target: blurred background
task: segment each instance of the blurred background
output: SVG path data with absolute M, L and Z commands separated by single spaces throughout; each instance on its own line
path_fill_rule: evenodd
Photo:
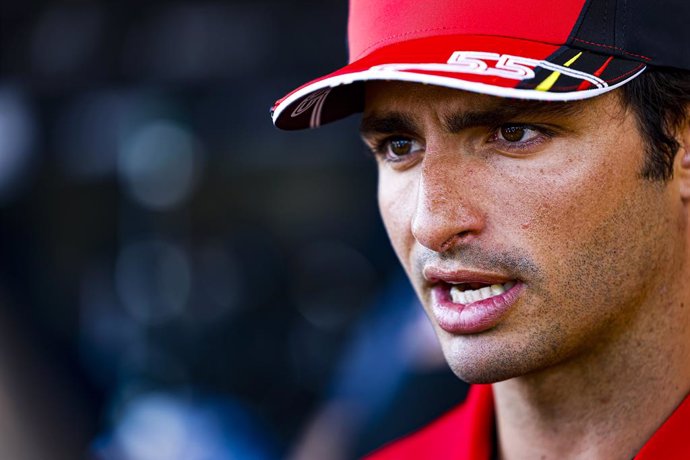
M 346 1 L 38 1 L 1 1 L 0 19 L 0 459 L 92 458 L 105 460 L 314 459 L 355 458 L 427 422 L 463 398 L 466 387 L 446 370 L 433 335 L 391 251 L 376 208 L 376 167 L 357 135 L 357 117 L 312 131 L 284 133 L 273 128 L 268 111 L 273 102 L 293 88 L 346 62 Z

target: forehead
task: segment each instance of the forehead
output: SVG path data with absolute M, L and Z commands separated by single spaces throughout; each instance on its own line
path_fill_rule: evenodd
M 436 117 L 442 123 L 455 118 L 460 114 L 467 118 L 478 117 L 487 124 L 498 123 L 513 120 L 518 118 L 528 120 L 532 118 L 547 119 L 586 119 L 599 122 L 605 119 L 620 118 L 623 114 L 622 106 L 617 91 L 594 98 L 578 101 L 563 102 L 523 100 L 491 96 L 436 86 L 405 82 L 395 82 L 376 81 L 367 83 L 365 92 L 364 121 L 394 115 L 403 115 L 409 118 L 420 118 L 424 116 Z

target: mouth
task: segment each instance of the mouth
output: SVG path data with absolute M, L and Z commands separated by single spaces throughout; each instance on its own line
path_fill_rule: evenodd
M 425 278 L 429 283 L 431 294 L 431 313 L 440 327 L 447 332 L 457 335 L 479 333 L 493 328 L 498 325 L 517 302 L 525 286 L 522 281 L 495 275 L 481 274 L 470 272 L 442 273 L 425 270 Z
M 487 285 L 480 283 L 461 283 L 450 286 L 449 293 L 451 301 L 456 304 L 467 305 L 472 303 L 490 299 L 493 297 L 499 296 L 510 290 L 517 282 L 512 280 L 502 284 L 497 284 Z

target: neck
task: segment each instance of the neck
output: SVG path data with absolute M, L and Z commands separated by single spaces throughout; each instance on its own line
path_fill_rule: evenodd
M 664 296 L 656 297 L 655 305 L 645 305 L 644 310 L 664 313 L 660 315 L 640 315 L 641 319 L 623 336 L 616 337 L 563 363 L 545 370 L 494 384 L 498 436 L 501 458 L 584 459 L 631 459 L 690 392 L 690 364 L 687 358 L 690 348 L 687 332 L 690 328 L 690 291 L 681 288 L 682 295 L 672 298 Z

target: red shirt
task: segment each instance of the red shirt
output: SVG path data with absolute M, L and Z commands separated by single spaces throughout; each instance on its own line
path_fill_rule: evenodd
M 386 446 L 367 457 L 366 460 L 417 460 L 421 459 L 448 460 L 489 460 L 493 454 L 494 432 L 494 411 L 491 385 L 473 385 L 465 402 L 421 430 Z M 685 460 L 690 459 L 690 396 L 688 396 L 648 441 L 636 456 L 634 460 Z

